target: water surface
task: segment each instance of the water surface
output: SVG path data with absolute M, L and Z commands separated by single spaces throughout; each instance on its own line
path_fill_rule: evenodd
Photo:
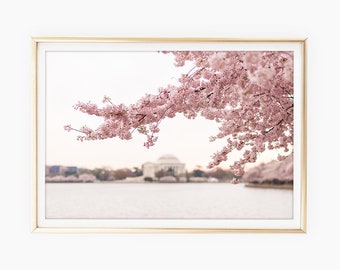
M 292 218 L 293 210 L 293 194 L 292 190 L 248 188 L 241 184 L 236 185 L 217 183 L 171 183 L 167 184 L 101 183 L 47 183 L 46 188 L 46 218 L 68 218 L 125 219 L 133 218 L 140 219 L 152 218 L 157 219 L 196 219 L 200 218 L 205 219 L 213 218 L 218 219 L 241 219 L 245 218 L 286 219 Z

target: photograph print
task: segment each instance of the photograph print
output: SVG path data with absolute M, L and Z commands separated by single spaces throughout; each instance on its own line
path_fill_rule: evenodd
M 115 229 L 119 228 L 149 230 L 155 229 L 174 230 L 247 230 L 262 231 L 279 230 L 304 231 L 305 203 L 305 172 L 304 41 L 246 41 L 232 42 L 227 40 L 131 40 L 107 39 L 102 41 L 37 38 L 34 42 L 35 51 L 37 139 L 36 152 L 37 170 L 33 185 L 36 189 L 35 204 L 35 228 L 84 229 Z

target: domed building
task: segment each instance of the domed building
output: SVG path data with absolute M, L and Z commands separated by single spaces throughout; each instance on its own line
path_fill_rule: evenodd
M 151 178 L 157 177 L 156 174 L 161 172 L 165 175 L 169 175 L 178 176 L 185 174 L 185 164 L 180 162 L 177 157 L 176 157 L 172 155 L 163 155 L 155 162 L 149 162 L 145 163 L 142 165 L 143 175 L 145 177 L 153 177 Z

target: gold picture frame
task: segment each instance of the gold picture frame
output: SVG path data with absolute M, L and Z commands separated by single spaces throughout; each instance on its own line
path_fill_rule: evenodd
M 135 38 L 125 37 L 32 37 L 32 137 L 32 201 L 32 232 L 37 233 L 306 233 L 307 213 L 307 181 L 306 177 L 307 169 L 307 95 L 306 91 L 307 77 L 307 38 L 301 38 L 198 38 L 164 38 L 142 37 Z M 40 116 L 45 113 L 40 106 L 43 101 L 39 96 L 43 90 L 39 81 L 43 75 L 41 74 L 42 62 L 46 59 L 40 59 L 43 54 L 39 51 L 42 46 L 48 44 L 53 44 L 57 46 L 64 45 L 63 49 L 67 49 L 69 45 L 76 44 L 81 47 L 84 44 L 92 44 L 95 49 L 96 44 L 192 44 L 225 44 L 237 44 L 264 45 L 268 44 L 285 48 L 286 45 L 293 45 L 297 47 L 296 51 L 299 56 L 298 71 L 299 85 L 295 86 L 300 92 L 299 99 L 295 101 L 299 108 L 300 113 L 299 124 L 299 144 L 293 146 L 299 148 L 300 155 L 297 161 L 299 168 L 298 179 L 294 180 L 299 182 L 299 190 L 297 195 L 294 195 L 294 201 L 298 200 L 298 216 L 295 216 L 296 220 L 296 225 L 292 226 L 252 226 L 252 224 L 247 225 L 222 227 L 206 226 L 170 226 L 161 227 L 144 225 L 138 226 L 138 220 L 133 227 L 125 227 L 120 225 L 108 226 L 92 226 L 90 222 L 81 226 L 42 225 L 39 218 L 44 214 L 40 207 L 41 202 L 45 195 L 40 187 L 43 176 L 41 176 L 42 166 L 39 156 L 44 147 L 41 143 L 41 120 Z

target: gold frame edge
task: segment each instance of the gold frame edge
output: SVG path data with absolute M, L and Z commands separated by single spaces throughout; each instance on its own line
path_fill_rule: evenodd
M 307 38 L 242 38 L 232 37 L 228 38 L 212 37 L 99 37 L 73 37 L 43 36 L 32 37 L 33 40 L 40 43 L 41 42 L 90 42 L 94 43 L 111 42 L 134 42 L 138 43 L 143 42 L 156 42 L 160 43 L 179 42 L 256 42 L 264 43 L 267 42 L 304 42 Z
M 38 209 L 37 211 L 38 203 L 38 174 L 37 176 L 38 170 L 38 132 L 37 134 L 38 126 L 38 105 L 37 98 L 38 100 L 37 86 L 38 78 L 37 65 L 38 65 L 37 61 L 37 57 L 38 41 L 32 38 L 32 88 L 31 97 L 32 101 L 33 111 L 32 116 L 31 114 L 33 128 L 31 132 L 32 136 L 32 149 L 31 147 L 32 155 L 32 187 L 31 191 L 32 203 L 31 202 L 32 207 L 31 228 L 32 232 L 38 228 Z
M 307 38 L 226 38 L 212 37 L 208 38 L 200 37 L 104 37 L 70 37 L 48 36 L 37 36 L 31 37 L 32 43 L 32 103 L 33 108 L 32 121 L 33 125 L 32 132 L 32 187 L 31 191 L 32 203 L 31 233 L 93 233 L 97 234 L 102 233 L 176 233 L 180 234 L 187 233 L 276 233 L 287 233 L 298 234 L 307 232 Z M 301 201 L 300 228 L 200 228 L 102 228 L 75 228 L 71 227 L 57 228 L 51 227 L 47 228 L 38 226 L 38 126 L 38 44 L 44 42 L 63 42 L 76 43 L 81 42 L 98 43 L 109 42 L 149 43 L 156 42 L 161 43 L 184 42 L 245 42 L 264 43 L 269 42 L 290 43 L 301 43 L 302 49 L 302 98 L 301 103 L 302 107 L 301 146 Z
M 301 218 L 300 216 L 301 222 L 301 230 L 305 233 L 307 233 L 307 37 L 302 43 L 302 55 L 303 59 L 302 68 L 302 101 L 301 99 L 302 106 L 301 131 L 302 129 L 301 136 L 301 196 Z

